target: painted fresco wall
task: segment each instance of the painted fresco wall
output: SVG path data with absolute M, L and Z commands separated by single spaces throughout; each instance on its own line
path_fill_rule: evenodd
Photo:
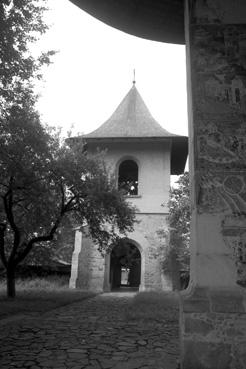
M 180 329 L 181 335 L 181 369 L 246 369 L 246 290 L 246 260 L 245 256 L 246 244 L 246 23 L 246 2 L 242 0 L 187 0 L 186 27 L 188 59 L 190 78 L 190 134 L 192 146 L 191 165 L 193 182 L 192 246 L 191 283 L 187 292 L 181 299 Z
M 234 260 L 236 271 L 235 276 L 236 282 L 242 286 L 246 284 L 246 266 L 245 262 L 246 240 L 246 24 L 222 24 L 231 15 L 236 22 L 236 14 L 240 2 L 236 1 L 227 2 L 211 1 L 192 1 L 191 6 L 191 58 L 194 117 L 194 134 L 196 138 L 194 152 L 194 163 L 196 188 L 195 192 L 196 200 L 196 207 L 199 214 L 206 214 L 221 215 L 220 228 L 225 245 L 224 252 L 228 252 Z

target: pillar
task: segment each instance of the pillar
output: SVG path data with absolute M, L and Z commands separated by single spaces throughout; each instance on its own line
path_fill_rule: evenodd
M 190 166 L 192 190 L 191 271 L 191 280 L 188 289 L 181 297 L 180 316 L 181 358 L 181 369 L 246 369 L 246 300 L 245 296 L 246 278 L 246 0 L 186 0 L 185 24 L 187 52 L 190 153 Z
M 111 253 L 107 252 L 105 255 L 105 259 L 104 276 L 104 282 L 103 291 L 106 292 L 110 292 L 111 290 L 110 273 L 110 259 Z
M 76 229 L 75 232 L 75 236 L 74 249 L 72 257 L 71 274 L 69 282 L 69 288 L 74 289 L 76 288 L 77 284 L 78 274 L 79 260 L 79 256 L 81 251 L 82 243 L 82 233 L 80 229 Z

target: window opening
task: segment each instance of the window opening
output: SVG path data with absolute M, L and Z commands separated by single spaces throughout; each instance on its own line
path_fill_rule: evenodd
M 138 193 L 138 165 L 132 160 L 125 160 L 120 164 L 119 168 L 118 185 L 118 189 L 124 191 L 125 195 L 137 195 Z

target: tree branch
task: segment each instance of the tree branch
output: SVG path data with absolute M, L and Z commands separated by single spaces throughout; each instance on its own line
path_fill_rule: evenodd
M 70 199 L 64 206 L 64 213 L 70 211 L 69 207 L 76 198 L 77 197 L 75 194 L 74 196 L 70 198 Z
M 26 242 L 26 247 L 24 251 L 18 255 L 18 256 L 15 261 L 18 265 L 22 260 L 26 259 L 25 258 L 31 250 L 34 244 L 36 243 L 43 242 L 52 241 L 55 233 L 60 224 L 64 214 L 66 213 L 61 212 L 60 216 L 57 219 L 55 223 L 51 229 L 49 234 L 44 236 L 39 236 L 32 238 L 27 244 Z
M 62 183 L 60 183 L 61 193 L 62 194 L 61 201 L 61 213 L 62 213 L 64 208 L 65 202 L 65 194 L 64 189 Z

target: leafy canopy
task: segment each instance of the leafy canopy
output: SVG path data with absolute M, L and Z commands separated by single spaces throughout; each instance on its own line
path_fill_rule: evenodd
M 173 258 L 178 262 L 180 270 L 187 271 L 189 270 L 190 252 L 190 219 L 191 215 L 190 202 L 189 177 L 189 174 L 190 173 L 186 172 L 182 175 L 181 175 L 176 183 L 176 186 L 173 186 L 170 191 L 170 197 L 168 205 L 169 209 L 168 223 L 169 225 L 169 246 L 167 252 L 166 259 L 164 267 L 167 267 Z
M 39 57 L 35 58 L 30 51 L 30 46 L 47 30 L 48 26 L 44 23 L 42 15 L 46 8 L 47 0 L 1 0 L 0 5 L 0 97 L 0 114 L 3 115 L 8 107 L 14 105 L 22 106 L 26 104 L 35 102 L 35 97 L 33 93 L 33 83 L 36 78 L 41 78 L 40 69 L 43 65 L 50 63 L 50 56 L 54 54 L 54 50 L 40 53 Z
M 36 243 L 52 240 L 65 214 L 71 213 L 77 225 L 87 224 L 91 235 L 102 250 L 117 237 L 118 232 L 124 232 L 132 229 L 134 218 L 134 209 L 127 204 L 123 196 L 115 188 L 114 180 L 110 178 L 104 164 L 101 154 L 90 156 L 85 152 L 83 144 L 80 142 L 70 147 L 64 142 L 60 144 L 58 136 L 50 134 L 40 123 L 37 113 L 30 108 L 27 112 L 17 107 L 13 107 L 7 119 L 0 119 L 0 157 L 1 235 L 0 250 L 3 263 L 6 267 L 11 263 L 16 265 L 23 260 Z

